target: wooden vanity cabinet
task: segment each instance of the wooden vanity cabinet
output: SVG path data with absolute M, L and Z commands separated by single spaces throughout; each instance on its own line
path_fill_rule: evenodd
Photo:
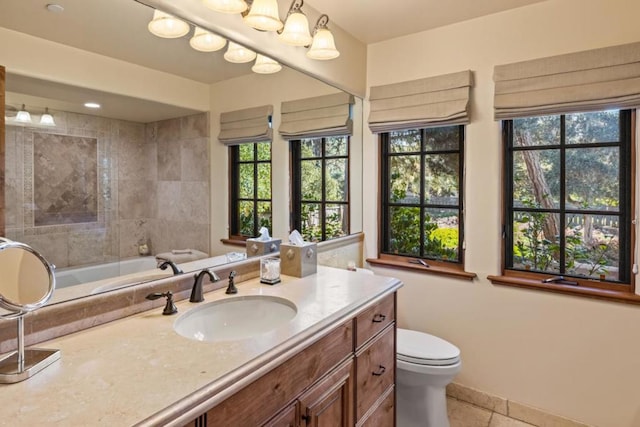
M 220 426 L 247 427 L 348 427 L 352 426 L 385 427 L 395 426 L 395 294 L 391 294 L 350 320 L 338 326 L 321 339 L 188 424 L 193 427 Z

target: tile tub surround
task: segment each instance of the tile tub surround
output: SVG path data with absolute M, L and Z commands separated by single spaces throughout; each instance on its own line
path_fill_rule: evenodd
M 55 111 L 57 127 L 50 129 L 9 126 L 6 130 L 6 235 L 11 239 L 24 242 L 43 252 L 49 261 L 61 268 L 92 263 L 109 262 L 138 255 L 138 244 L 147 243 L 155 254 L 173 249 L 192 248 L 209 253 L 209 178 L 208 145 L 209 139 L 208 112 L 145 124 L 94 116 Z M 65 180 L 82 184 L 81 191 L 73 191 L 75 197 L 68 201 L 69 206 L 59 203 L 60 189 L 47 183 Z M 89 183 L 78 179 L 74 160 L 90 157 L 94 168 L 85 172 L 98 182 Z M 80 216 L 74 206 L 86 211 Z M 43 210 L 49 211 L 45 216 L 38 214 Z M 76 213 L 64 213 L 65 209 Z
M 159 307 L 124 319 L 44 343 L 41 347 L 61 349 L 62 356 L 59 361 L 27 381 L 2 387 L 3 397 L 13 404 L 0 407 L 0 419 L 11 420 L 13 425 L 135 425 L 182 425 L 209 408 L 200 404 L 213 396 L 221 400 L 265 373 L 307 344 L 315 341 L 334 326 L 398 289 L 402 284 L 395 279 L 320 266 L 317 274 L 300 279 L 283 276 L 281 285 L 261 285 L 257 278 L 238 284 L 239 295 L 272 295 L 286 298 L 296 304 L 299 314 L 288 324 L 255 338 L 235 342 L 203 343 L 178 336 L 172 329 L 176 316 L 163 316 Z M 220 290 L 205 294 L 206 302 L 230 297 Z M 177 305 L 181 314 L 195 305 L 181 300 Z
M 447 386 L 448 413 L 452 427 L 468 427 L 472 426 L 485 427 L 525 427 L 529 426 L 544 427 L 590 427 L 589 425 L 545 412 L 539 409 L 535 408 L 456 383 L 452 383 Z

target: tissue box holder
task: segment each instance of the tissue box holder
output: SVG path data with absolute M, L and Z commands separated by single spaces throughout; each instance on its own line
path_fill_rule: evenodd
M 316 243 L 310 242 L 306 242 L 301 246 L 283 242 L 280 246 L 281 274 L 297 277 L 304 277 L 308 275 L 315 274 L 317 270 L 317 247 Z
M 246 249 L 247 257 L 250 257 L 266 255 L 277 253 L 280 249 L 281 239 L 259 240 L 255 238 L 250 238 L 246 240 Z

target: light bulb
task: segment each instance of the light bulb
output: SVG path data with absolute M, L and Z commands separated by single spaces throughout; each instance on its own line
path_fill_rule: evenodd
M 53 116 L 49 113 L 48 108 L 45 108 L 45 113 L 41 116 L 39 124 L 42 125 L 51 126 L 56 126 Z
M 339 52 L 336 48 L 334 39 L 332 34 L 327 28 L 319 28 L 313 38 L 313 41 L 311 47 L 306 54 L 308 58 L 319 60 L 327 60 L 336 58 L 339 56 Z
M 224 59 L 229 62 L 236 63 L 244 63 L 252 61 L 256 58 L 256 53 L 242 46 L 230 41 L 228 44 L 227 50 L 224 55 Z
M 247 8 L 247 3 L 243 0 L 203 0 L 203 4 L 210 9 L 218 12 L 232 14 L 236 14 L 244 12 Z
M 31 117 L 29 112 L 25 110 L 25 106 L 23 103 L 21 108 L 17 113 L 16 118 L 15 116 L 15 121 L 21 123 L 31 123 Z
M 244 22 L 248 25 L 256 29 L 266 31 L 277 31 L 283 28 L 283 23 L 280 21 L 278 13 L 278 5 L 276 0 L 254 0 L 248 14 L 244 18 Z
M 219 36 L 199 27 L 196 27 L 193 36 L 190 40 L 190 45 L 193 49 L 204 52 L 209 52 L 216 51 L 222 49 L 225 45 L 227 40 L 220 36 Z
M 309 32 L 309 24 L 305 15 L 301 12 L 295 12 L 290 14 L 286 20 L 283 31 L 279 35 L 279 39 L 284 43 L 295 46 L 307 46 L 311 44 L 312 38 Z
M 252 71 L 256 73 L 263 74 L 271 74 L 279 71 L 283 68 L 279 63 L 272 59 L 263 55 L 259 54 L 258 53 L 255 64 L 252 67 Z

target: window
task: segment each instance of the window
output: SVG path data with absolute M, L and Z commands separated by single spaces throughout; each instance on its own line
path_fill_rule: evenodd
M 462 263 L 463 220 L 462 191 L 464 132 L 464 125 L 451 126 L 390 132 L 381 134 L 381 186 L 382 190 L 381 255 L 409 257 L 409 263 L 419 259 L 433 260 L 449 267 Z
M 633 174 L 632 113 L 628 111 L 604 111 L 514 119 L 503 121 L 506 151 L 505 160 L 505 267 L 508 272 L 545 283 L 629 291 L 632 280 L 632 190 Z
M 271 143 L 267 142 L 242 144 L 229 147 L 230 153 L 231 172 L 230 189 L 230 223 L 230 239 L 243 240 L 249 237 L 254 237 L 258 235 L 258 230 L 264 226 L 272 233 L 271 171 Z
M 291 141 L 293 171 L 292 218 L 292 228 L 297 229 L 307 241 L 323 241 L 349 234 L 349 137 L 345 136 L 323 138 L 308 138 Z

